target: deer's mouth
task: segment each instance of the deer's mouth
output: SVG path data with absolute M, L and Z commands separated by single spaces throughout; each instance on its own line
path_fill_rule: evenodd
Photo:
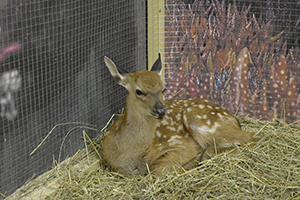
M 163 108 L 155 109 L 150 112 L 153 117 L 158 119 L 162 119 L 165 115 L 167 111 L 165 107 L 161 107 Z

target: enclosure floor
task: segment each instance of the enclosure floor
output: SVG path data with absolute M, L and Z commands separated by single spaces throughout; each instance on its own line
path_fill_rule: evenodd
M 52 196 L 52 194 L 58 190 L 61 185 L 60 176 L 64 175 L 68 176 L 72 170 L 72 174 L 74 173 L 79 176 L 83 173 L 92 171 L 99 168 L 100 164 L 99 159 L 96 155 L 90 155 L 87 159 L 85 148 L 84 150 L 80 150 L 72 157 L 65 160 L 56 166 L 52 169 L 32 180 L 30 180 L 10 196 L 6 199 L 13 200 L 24 200 L 43 199 L 47 199 Z

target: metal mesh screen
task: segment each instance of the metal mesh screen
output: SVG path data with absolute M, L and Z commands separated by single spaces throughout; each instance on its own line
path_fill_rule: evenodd
M 193 98 L 198 97 L 207 99 L 223 106 L 233 113 L 256 118 L 270 120 L 282 120 L 288 123 L 299 123 L 300 117 L 300 70 L 299 65 L 300 61 L 299 40 L 300 17 L 299 13 L 300 7 L 299 2 L 282 0 L 278 1 L 267 0 L 261 1 L 193 0 L 189 1 L 165 0 L 165 31 L 163 37 L 165 37 L 165 57 L 167 93 L 167 98 Z
M 61 153 L 60 160 L 72 155 L 79 149 L 84 147 L 81 137 L 84 129 L 91 138 L 95 137 L 99 132 L 83 128 L 74 129 L 85 124 L 66 124 L 70 122 L 77 122 L 93 124 L 99 129 L 104 126 L 113 113 L 118 112 L 124 105 L 126 92 L 122 87 L 115 84 L 103 62 L 103 56 L 106 55 L 129 71 L 136 71 L 145 67 L 145 2 L 139 1 L 102 1 L 94 0 L 90 1 L 22 0 L 0 1 L 0 29 L 0 63 L 1 67 L 0 84 L 1 123 L 0 134 L 0 192 L 5 195 L 10 194 L 27 180 L 51 168 L 54 157 L 56 161 Z M 30 156 L 32 152 L 54 126 L 63 123 L 67 123 L 57 127 L 40 147 Z M 61 144 L 65 137 L 65 141 L 60 151 Z

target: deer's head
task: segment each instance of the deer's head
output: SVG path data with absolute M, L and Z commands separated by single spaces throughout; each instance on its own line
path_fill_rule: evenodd
M 128 92 L 126 107 L 130 104 L 131 108 L 138 109 L 137 112 L 143 115 L 148 116 L 152 116 L 155 118 L 161 119 L 166 113 L 166 109 L 162 102 L 165 89 L 164 85 L 161 79 L 162 72 L 162 68 L 161 59 L 159 53 L 159 57 L 153 65 L 150 71 L 139 71 L 135 73 L 129 73 L 121 67 L 116 66 L 114 62 L 105 56 L 104 59 L 105 63 L 116 82 L 126 88 Z

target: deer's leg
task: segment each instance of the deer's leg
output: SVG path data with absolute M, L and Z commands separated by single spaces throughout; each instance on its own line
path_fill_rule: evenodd
M 235 149 L 231 152 L 233 153 L 237 153 L 238 152 L 236 147 L 232 146 L 228 147 L 216 147 L 212 146 L 208 147 L 204 150 L 200 156 L 200 159 L 198 160 L 203 161 L 209 159 L 213 156 L 217 154 L 219 154 L 230 151 L 233 149 Z M 254 146 L 255 142 L 253 140 L 249 146 L 250 148 Z M 241 145 L 244 146 L 246 145 Z
M 237 153 L 237 149 L 233 145 L 240 146 L 244 146 L 249 143 L 249 146 L 253 146 L 255 143 L 255 139 L 251 137 L 248 133 L 240 129 L 237 129 L 225 128 L 221 130 L 220 130 L 211 136 L 213 140 L 209 144 L 204 150 L 200 158 L 201 161 L 209 159 L 211 156 L 225 152 L 235 149 L 232 153 Z
M 234 153 L 238 152 L 235 146 L 241 146 L 241 147 L 249 144 L 250 147 L 254 145 L 255 143 L 255 139 L 251 137 L 248 133 L 242 130 L 227 128 L 229 129 L 225 128 L 224 129 L 220 129 L 215 133 L 207 136 L 211 139 L 206 141 L 203 152 L 200 157 L 200 161 L 206 160 L 210 158 L 212 156 L 235 149 L 233 152 Z
M 195 104 L 185 111 L 183 113 L 183 120 L 184 124 L 190 135 L 193 139 L 203 150 L 200 160 L 208 159 L 208 154 L 215 155 L 215 145 L 217 148 L 217 153 L 227 151 L 233 148 L 233 145 L 240 146 L 249 143 L 255 142 L 255 140 L 247 133 L 241 129 L 238 120 L 227 111 L 226 110 L 216 106 L 210 105 Z
M 149 153 L 148 157 L 149 163 L 148 161 L 149 167 L 151 172 L 158 173 L 166 169 L 166 170 L 171 169 L 174 167 L 182 168 L 182 167 L 187 170 L 199 165 L 198 164 L 197 160 L 201 157 L 197 157 L 198 153 L 197 149 L 192 145 L 189 142 L 181 140 L 182 144 L 174 146 L 165 145 L 161 150 L 157 150 L 157 148 L 152 148 Z
M 218 154 L 220 154 L 231 150 L 235 147 L 216 147 L 210 146 L 212 147 L 207 147 L 202 153 L 200 157 L 200 161 L 208 160 L 209 159 L 215 155 Z
M 190 170 L 199 166 L 199 161 L 200 163 L 202 154 L 196 154 L 198 155 L 187 163 L 183 165 L 183 168 L 186 170 Z

